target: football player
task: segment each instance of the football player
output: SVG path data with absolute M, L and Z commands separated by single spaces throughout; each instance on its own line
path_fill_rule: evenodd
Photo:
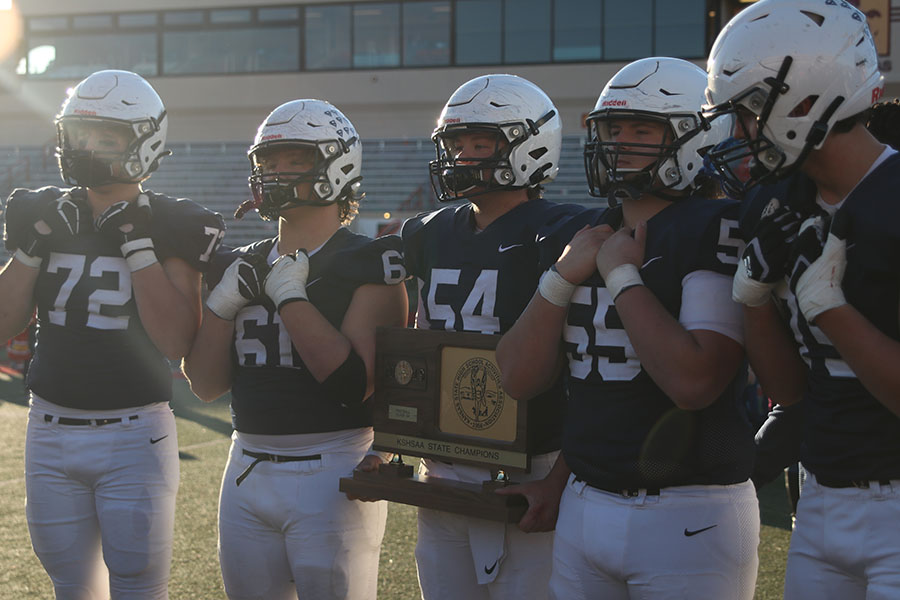
M 167 599 L 179 462 L 174 418 L 168 403 L 172 394 L 170 359 L 181 359 L 191 346 L 201 319 L 200 278 L 225 231 L 222 218 L 192 202 L 142 190 L 142 185 L 166 155 L 167 113 L 158 95 L 146 81 L 134 73 L 110 70 L 94 73 L 71 90 L 56 119 L 59 169 L 69 188 L 16 189 L 5 208 L 5 245 L 14 255 L 0 275 L 0 328 L 4 339 L 22 329 L 37 306 L 37 346 L 26 380 L 31 393 L 25 452 L 27 517 L 33 548 L 51 578 L 58 598 L 133 597 Z
M 386 521 L 386 503 L 353 503 L 338 491 L 338 478 L 350 473 L 372 444 L 371 418 L 363 403 L 373 390 L 375 327 L 405 325 L 408 304 L 398 236 L 372 240 L 347 229 L 357 211 L 361 193 L 361 139 L 350 121 L 336 108 L 323 100 L 293 100 L 276 108 L 261 124 L 250 149 L 252 199 L 237 212 L 255 208 L 264 220 L 278 220 L 278 236 L 218 254 L 207 280 L 212 290 L 207 300 L 205 321 L 184 367 L 194 393 L 208 402 L 230 390 L 234 433 L 219 500 L 219 555 L 226 593 L 230 599 L 366 599 L 375 598 L 380 547 Z
M 574 205 L 559 205 L 542 199 L 542 186 L 558 173 L 561 144 L 561 121 L 557 109 L 541 88 L 517 76 L 493 73 L 470 80 L 455 90 L 443 109 L 432 137 L 436 147 L 436 159 L 430 163 L 433 184 L 439 200 L 465 202 L 406 220 L 402 229 L 404 259 L 409 274 L 417 278 L 419 293 L 416 327 L 497 335 L 511 328 L 537 285 L 540 273 L 556 258 L 543 255 L 556 231 L 564 228 L 584 209 Z M 517 527 L 423 508 L 418 510 L 418 538 L 416 553 L 419 580 L 424 599 L 546 598 L 557 499 L 538 495 L 527 485 L 509 491 L 526 495 L 530 508 Z M 565 396 L 558 380 L 528 402 L 529 453 L 532 457 L 532 473 L 516 479 L 541 479 L 549 474 L 558 454 L 561 416 Z M 492 478 L 488 469 L 425 459 L 422 469 L 427 476 L 479 483 Z M 359 468 L 373 470 L 381 459 L 370 455 Z
M 589 135 L 584 154 L 591 191 L 609 197 L 612 208 L 595 211 L 592 226 L 579 231 L 543 278 L 527 309 L 497 347 L 504 385 L 513 396 L 525 396 L 550 382 L 562 351 L 567 362 L 569 401 L 561 451 L 572 473 L 561 499 L 554 546 L 551 594 L 558 599 L 617 598 L 753 598 L 760 524 L 757 500 L 749 478 L 753 459 L 753 437 L 736 401 L 743 360 L 741 310 L 730 298 L 731 280 L 742 244 L 735 238 L 737 203 L 718 197 L 716 186 L 698 176 L 706 149 L 722 140 L 729 131 L 723 122 L 711 127 L 700 115 L 706 74 L 693 64 L 674 58 L 648 58 L 628 64 L 606 84 L 587 120 Z
M 781 406 L 799 406 L 803 414 L 800 460 L 808 473 L 799 500 L 786 571 L 784 598 L 900 598 L 900 544 L 895 525 L 900 519 L 900 343 L 898 324 L 900 281 L 897 265 L 900 231 L 896 211 L 900 159 L 894 149 L 879 142 L 865 127 L 869 107 L 884 94 L 876 50 L 863 13 L 844 1 L 763 0 L 737 14 L 716 40 L 709 60 L 708 115 L 737 115 L 736 145 L 726 152 L 711 152 L 719 166 L 737 153 L 751 157 L 751 184 L 760 183 L 754 219 L 758 221 L 734 281 L 734 298 L 745 304 L 748 356 L 767 394 Z M 778 411 L 756 436 L 762 452 L 779 436 Z

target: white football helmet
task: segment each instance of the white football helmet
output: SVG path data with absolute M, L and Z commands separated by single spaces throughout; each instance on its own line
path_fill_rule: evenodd
M 506 74 L 491 74 L 478 77 L 465 83 L 454 92 L 443 109 L 432 137 L 436 147 L 436 159 L 429 164 L 436 196 L 442 201 L 469 198 L 492 191 L 532 188 L 552 180 L 558 172 L 562 137 L 561 118 L 551 100 L 538 86 L 518 76 Z M 496 137 L 498 145 L 493 157 L 477 160 L 456 160 L 452 140 L 458 133 L 487 132 Z
M 61 174 L 67 184 L 93 187 L 113 183 L 133 183 L 142 181 L 158 168 L 160 160 L 171 153 L 165 150 L 167 127 L 167 113 L 159 95 L 141 76 L 131 72 L 115 70 L 104 70 L 92 74 L 74 87 L 70 92 L 55 120 L 58 139 L 56 153 Z M 76 139 L 78 131 L 93 128 L 110 128 L 121 133 L 127 140 L 127 147 L 124 152 L 81 149 Z
M 762 0 L 745 9 L 729 22 L 716 39 L 709 58 L 705 114 L 711 118 L 740 111 L 757 121 L 755 135 L 743 125 L 736 144 L 709 152 L 712 163 L 739 187 L 746 188 L 762 181 L 784 177 L 800 166 L 810 151 L 821 146 L 835 123 L 863 112 L 883 95 L 884 82 L 878 68 L 877 52 L 863 13 L 844 0 Z M 735 177 L 728 165 L 746 157 L 751 157 L 750 179 L 744 182 Z
M 352 123 L 335 107 L 328 102 L 312 99 L 302 99 L 288 102 L 275 109 L 260 125 L 248 154 L 252 167 L 252 173 L 249 180 L 253 198 L 240 206 L 235 215 L 238 219 L 249 210 L 257 208 L 262 219 L 274 221 L 282 210 L 301 205 L 325 206 L 344 199 L 360 200 L 362 150 L 361 141 Z M 277 148 L 312 148 L 315 157 L 313 169 L 303 172 L 263 172 L 260 159 L 269 151 Z M 312 183 L 310 197 L 299 198 L 297 186 L 302 183 Z
M 694 64 L 677 58 L 655 57 L 635 61 L 621 69 L 605 86 L 587 119 L 588 137 L 584 151 L 586 170 L 591 196 L 606 197 L 613 207 L 620 197 L 636 197 L 649 191 L 673 200 L 681 196 L 666 193 L 693 189 L 696 177 L 703 166 L 705 152 L 726 138 L 731 132 L 726 120 L 710 124 L 700 113 L 706 85 L 706 73 Z M 611 132 L 611 126 L 623 121 L 655 122 L 663 124 L 665 133 L 660 144 L 619 142 Z M 653 162 L 641 168 L 625 166 L 636 161 L 634 157 L 653 157 Z

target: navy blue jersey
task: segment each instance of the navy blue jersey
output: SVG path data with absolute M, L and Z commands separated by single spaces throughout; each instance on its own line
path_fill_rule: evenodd
M 600 274 L 596 273 L 576 288 L 570 305 L 563 337 L 569 368 L 569 407 L 563 435 L 563 453 L 570 468 L 578 477 L 599 487 L 615 489 L 701 484 L 731 484 L 747 480 L 751 472 L 754 450 L 752 430 L 742 416 L 735 397 L 741 374 L 736 372 L 734 381 L 710 407 L 693 411 L 678 409 L 643 369 Z M 737 203 L 691 198 L 670 204 L 648 221 L 645 262 L 639 272 L 646 286 L 676 320 L 681 312 L 683 279 L 691 273 L 702 270 L 732 276 L 743 244 L 738 238 Z M 621 208 L 595 212 L 594 225 L 607 224 L 617 229 L 622 221 Z
M 836 479 L 900 479 L 900 419 L 869 393 L 819 328 L 807 322 L 799 310 L 796 297 L 783 285 L 780 299 L 801 354 L 809 369 L 804 401 L 804 443 L 801 449 L 801 459 L 805 467 L 818 476 Z M 850 226 L 847 239 L 847 266 L 842 285 L 846 300 L 877 328 L 892 339 L 900 341 L 898 326 L 898 308 L 900 304 L 900 213 L 900 154 L 894 154 L 882 163 L 851 192 L 841 209 L 848 212 Z M 799 174 L 795 179 L 807 179 Z
M 141 324 L 131 284 L 131 273 L 117 243 L 91 229 L 78 235 L 54 240 L 41 265 L 34 292 L 38 313 L 38 328 L 35 352 L 28 373 L 27 384 L 38 396 L 59 405 L 85 410 L 111 410 L 170 400 L 171 394 L 171 372 L 169 363 L 153 343 Z M 205 271 L 224 233 L 222 217 L 189 200 L 147 192 L 152 210 L 152 237 L 158 259 L 180 258 L 199 271 Z M 7 250 L 13 251 L 19 247 L 23 235 L 48 203 L 57 200 L 66 190 L 47 186 L 37 191 L 14 190 L 6 205 L 4 239 Z M 75 188 L 69 192 L 77 202 L 87 202 L 85 189 Z
M 475 229 L 472 205 L 467 203 L 416 216 L 405 221 L 402 232 L 405 265 L 410 275 L 418 278 L 420 297 L 417 326 L 438 330 L 461 331 L 500 335 L 510 329 L 533 296 L 542 273 L 555 262 L 562 248 L 580 226 L 585 209 L 576 205 L 563 205 L 536 199 L 521 204 L 495 220 L 483 232 Z M 561 382 L 528 402 L 528 453 L 536 454 L 558 449 L 565 395 Z
M 328 397 L 323 387 L 307 369 L 294 346 L 277 310 L 269 298 L 265 297 L 241 310 L 236 317 L 232 349 L 233 373 L 231 410 L 234 429 L 244 433 L 276 435 L 326 432 L 372 425 L 368 408 L 357 399 Z M 339 330 L 356 289 L 365 284 L 397 284 L 406 278 L 401 257 L 399 236 L 387 236 L 373 240 L 342 227 L 311 257 L 307 286 L 309 300 L 334 328 Z M 217 284 L 226 268 L 240 255 L 257 254 L 267 258 L 278 238 L 273 238 L 235 249 L 222 249 L 215 257 L 207 280 L 210 288 Z

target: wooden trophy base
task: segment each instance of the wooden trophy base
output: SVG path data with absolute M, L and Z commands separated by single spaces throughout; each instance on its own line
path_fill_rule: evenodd
M 343 492 L 370 499 L 379 499 L 501 522 L 517 523 L 525 513 L 528 507 L 526 499 L 521 495 L 504 496 L 495 494 L 494 490 L 510 483 L 501 481 L 486 481 L 481 484 L 463 482 L 425 476 L 414 473 L 410 465 L 389 463 L 381 465 L 378 472 L 353 471 L 353 478 L 341 478 L 339 488 Z

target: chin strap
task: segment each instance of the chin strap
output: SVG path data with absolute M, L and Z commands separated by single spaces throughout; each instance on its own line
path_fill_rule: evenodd
M 251 197 L 240 204 L 234 212 L 234 218 L 238 220 L 242 219 L 245 214 L 249 212 L 258 208 L 261 202 Z

